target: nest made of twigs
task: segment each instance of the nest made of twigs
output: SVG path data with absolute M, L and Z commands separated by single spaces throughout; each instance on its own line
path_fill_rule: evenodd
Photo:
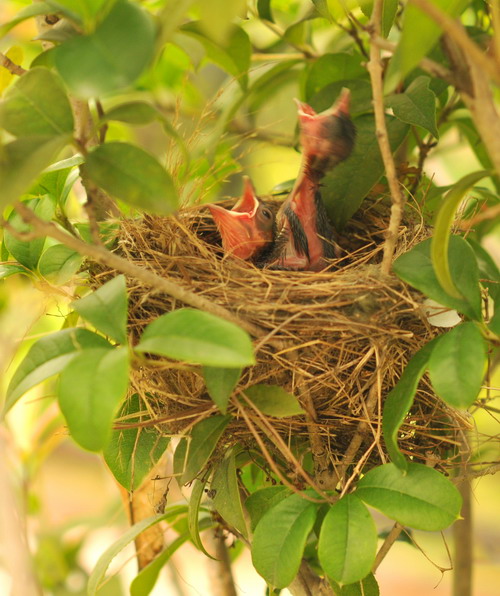
M 383 400 L 399 379 L 409 359 L 436 334 L 423 313 L 421 295 L 393 276 L 381 276 L 379 268 L 388 214 L 383 202 L 372 202 L 362 209 L 337 239 L 343 254 L 324 272 L 300 272 L 260 269 L 249 263 L 223 255 L 217 232 L 205 206 L 186 209 L 172 218 L 147 217 L 121 222 L 118 252 L 127 259 L 172 280 L 232 312 L 263 331 L 254 340 L 257 364 L 245 370 L 234 395 L 257 383 L 277 385 L 298 396 L 306 415 L 272 419 L 246 405 L 243 399 L 233 399 L 228 411 L 235 415 L 224 434 L 223 445 L 240 444 L 260 451 L 265 459 L 281 461 L 290 477 L 296 475 L 297 462 L 290 448 L 302 441 L 303 452 L 312 451 L 316 478 L 323 487 L 330 488 L 348 471 L 366 469 L 387 461 L 381 431 Z M 160 358 L 153 366 L 134 371 L 132 383 L 147 404 L 151 417 L 167 435 L 186 432 L 193 424 L 217 412 L 205 388 L 201 368 L 183 366 Z M 438 400 L 425 380 L 420 384 L 413 407 L 400 432 L 400 447 L 417 461 L 431 461 L 439 467 L 447 468 L 455 443 L 456 431 L 465 426 L 459 415 Z M 130 286 L 129 324 L 133 336 L 137 337 L 144 327 L 158 316 L 184 305 L 164 294 L 155 293 L 137 284 Z M 397 249 L 402 253 L 428 235 L 420 220 L 401 227 Z

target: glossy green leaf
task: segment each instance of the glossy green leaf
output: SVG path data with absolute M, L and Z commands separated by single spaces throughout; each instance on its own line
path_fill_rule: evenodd
M 271 0 L 257 0 L 257 8 L 258 14 L 260 19 L 267 20 L 271 22 L 275 22 L 272 13 L 271 4 Z
M 208 557 L 213 558 L 206 550 L 200 538 L 200 509 L 201 501 L 205 493 L 205 488 L 208 481 L 196 479 L 191 483 L 191 493 L 188 505 L 188 514 L 187 518 L 188 524 L 188 529 L 191 540 L 196 547 Z
M 329 53 L 321 56 L 313 63 L 308 73 L 305 85 L 305 95 L 307 100 L 311 99 L 322 89 L 333 82 L 351 80 L 364 77 L 367 73 L 366 68 L 362 64 L 363 58 L 359 55 L 354 55 L 346 53 L 339 53 L 333 54 Z M 332 93 L 331 101 L 329 102 L 330 106 L 326 106 L 320 110 L 331 106 L 336 98 Z
M 128 300 L 125 277 L 122 275 L 118 275 L 87 296 L 71 303 L 71 305 L 81 316 L 94 325 L 97 329 L 120 343 L 125 344 L 127 341 L 127 334 L 126 330 L 128 310 Z
M 180 484 L 185 484 L 203 472 L 205 466 L 209 460 L 216 447 L 219 440 L 231 419 L 231 416 L 226 416 L 216 415 L 203 420 L 194 426 L 191 432 L 191 438 L 188 444 L 185 467 L 180 480 Z
M 83 257 L 77 252 L 62 244 L 57 244 L 48 248 L 42 255 L 38 264 L 38 270 L 40 274 L 49 281 L 57 285 L 62 285 L 68 282 L 79 270 L 83 261 Z
M 387 450 L 391 459 L 396 466 L 405 472 L 408 468 L 408 461 L 401 452 L 398 446 L 398 432 L 412 405 L 420 381 L 427 368 L 432 351 L 442 337 L 437 337 L 428 343 L 415 354 L 408 363 L 401 377 L 396 385 L 388 394 L 384 404 L 382 429 Z
M 398 8 L 398 0 L 382 0 L 383 4 L 382 9 L 382 15 L 381 32 L 383 37 L 387 37 L 394 23 Z M 360 8 L 367 17 L 370 18 L 373 10 L 373 0 L 364 0 L 359 2 Z
M 456 286 L 452 277 L 449 251 L 451 232 L 456 212 L 465 195 L 471 186 L 489 174 L 488 172 L 482 171 L 470 174 L 464 177 L 451 188 L 446 195 L 437 214 L 434 227 L 434 232 L 431 245 L 431 258 L 437 279 L 445 291 L 451 296 L 458 299 L 462 299 L 462 293 L 461 288 Z
M 432 352 L 429 362 L 429 374 L 433 387 L 438 395 L 448 404 L 457 408 L 469 408 L 477 398 L 482 385 L 487 363 L 487 345 L 477 325 L 472 322 L 466 322 L 455 327 L 439 338 L 439 341 Z
M 121 142 L 110 142 L 99 146 L 89 153 L 84 168 L 86 172 L 93 181 L 111 195 L 135 207 L 151 212 L 162 214 L 171 214 L 177 207 L 177 193 L 170 175 L 153 156 L 137 146 Z
M 206 52 L 206 57 L 234 77 L 242 88 L 245 89 L 248 81 L 248 70 L 250 66 L 250 61 L 252 49 L 250 40 L 247 33 L 239 27 L 234 27 L 224 43 L 218 43 L 207 37 L 200 26 L 200 23 L 193 22 L 182 26 L 181 32 L 194 38 L 202 44 Z
M 177 518 L 181 516 L 185 516 L 187 512 L 187 506 L 183 505 L 171 507 L 162 515 L 148 517 L 135 524 L 130 528 L 100 556 L 89 577 L 87 588 L 87 596 L 95 596 L 101 586 L 104 582 L 106 572 L 112 560 L 130 543 L 141 533 L 150 527 L 162 521 L 172 522 Z
M 2 191 L 0 195 L 0 209 L 12 202 L 29 189 L 32 184 L 41 171 L 52 163 L 54 159 L 70 140 L 70 135 L 53 137 L 49 136 L 42 137 L 36 136 L 23 137 L 10 142 L 0 147 L 0 179 L 2 183 Z
M 5 229 L 4 236 L 4 240 L 5 246 L 14 259 L 27 268 L 31 270 L 35 270 L 41 256 L 45 242 L 45 237 L 23 240 L 18 238 L 9 231 Z M 34 199 L 26 202 L 25 206 L 29 207 L 37 216 L 46 221 L 50 220 L 54 214 L 54 202 L 47 196 L 43 196 L 38 199 Z M 20 215 L 13 211 L 9 217 L 9 223 L 17 232 L 29 232 L 30 226 L 24 222 Z
M 266 415 L 278 417 L 284 417 L 305 414 L 296 396 L 287 392 L 279 386 L 273 385 L 258 384 L 247 388 L 244 392 L 246 396 L 253 404 L 256 408 Z
M 57 47 L 55 51 L 55 66 L 73 94 L 83 98 L 97 97 L 127 87 L 135 81 L 152 60 L 156 39 L 156 27 L 150 15 L 136 3 L 121 0 L 114 3 L 113 7 L 104 20 L 98 25 L 93 33 L 73 38 Z
M 208 313 L 188 308 L 183 308 L 161 316 L 146 327 L 139 344 L 135 347 L 135 351 L 157 354 L 184 361 L 217 367 L 238 367 L 250 365 L 255 363 L 251 341 L 247 333 L 236 325 Z
M 121 485 L 129 491 L 135 491 L 158 462 L 167 448 L 170 438 L 154 427 L 139 427 L 129 428 L 118 428 L 113 430 L 110 441 L 103 451 L 104 458 L 114 477 Z M 124 424 L 132 426 L 144 420 L 150 416 L 138 394 L 134 394 L 126 400 L 118 413 L 117 418 L 125 418 Z
M 400 278 L 440 304 L 456 310 L 473 319 L 481 320 L 481 301 L 478 266 L 473 251 L 466 241 L 459 236 L 452 236 L 450 240 L 449 253 L 449 261 L 451 276 L 455 286 L 459 289 L 464 298 L 458 299 L 450 295 L 443 289 L 436 276 L 431 257 L 431 238 L 416 245 L 413 249 L 397 258 L 393 265 L 393 270 Z
M 404 93 L 396 94 L 386 98 L 386 105 L 392 109 L 394 116 L 403 122 L 413 125 L 421 127 L 429 131 L 435 138 L 439 138 L 439 134 L 436 123 L 436 96 L 429 87 L 430 77 L 424 76 L 420 76 L 411 83 Z
M 361 500 L 354 494 L 348 494 L 332 505 L 322 522 L 318 544 L 318 555 L 322 568 L 327 575 L 342 585 L 356 582 L 364 578 L 370 571 L 375 559 L 377 543 L 377 532 L 374 521 L 368 510 Z
M 44 173 L 54 172 L 69 169 L 75 166 L 79 166 L 85 161 L 83 156 L 80 154 L 76 154 L 69 158 L 61 160 L 51 165 L 44 170 Z
M 218 407 L 222 413 L 226 413 L 229 399 L 241 376 L 242 368 L 227 368 L 203 366 L 203 374 L 208 393 L 214 402 Z
M 401 80 L 414 68 L 418 65 L 421 60 L 434 46 L 442 33 L 440 27 L 428 16 L 413 4 L 409 3 L 405 8 L 403 20 L 403 27 L 401 37 L 396 50 L 389 64 L 385 79 L 386 92 L 392 91 Z M 468 0 L 433 0 L 434 4 L 453 17 L 460 15 L 469 3 Z
M 46 336 L 38 340 L 32 345 L 27 354 L 18 367 L 11 380 L 7 390 L 5 409 L 8 410 L 24 393 L 44 380 L 58 373 L 80 352 L 85 349 L 112 347 L 103 337 L 84 329 L 69 328 Z
M 265 513 L 260 520 L 255 529 L 252 547 L 252 562 L 258 573 L 271 585 L 277 588 L 283 588 L 289 585 L 295 577 L 299 569 L 307 538 L 314 525 L 317 509 L 317 505 L 298 494 L 293 494 L 280 502 Z
M 0 26 L 0 38 L 4 37 L 10 30 L 18 24 L 30 18 L 40 15 L 47 14 L 51 14 L 53 10 L 48 2 L 37 2 L 24 7 L 24 8 L 16 13 L 14 18 Z
M 152 592 L 160 573 L 174 553 L 186 542 L 191 538 L 187 531 L 181 534 L 172 542 L 150 563 L 140 571 L 133 580 L 130 586 L 130 596 L 146 596 Z M 200 530 L 205 530 L 217 527 L 217 522 L 209 518 L 206 518 L 200 521 Z
M 380 596 L 380 590 L 377 582 L 373 574 L 371 573 L 360 581 L 355 583 L 341 586 L 331 578 L 328 578 L 334 590 L 336 596 Z
M 60 376 L 58 391 L 59 404 L 73 438 L 80 446 L 91 451 L 99 451 L 108 445 L 111 436 L 112 424 L 120 404 L 125 396 L 128 387 L 129 359 L 128 347 L 121 347 L 113 350 L 98 348 L 84 350 L 75 356 L 65 367 Z
M 55 137 L 61 135 L 72 134 L 74 122 L 70 103 L 62 85 L 57 76 L 46 68 L 38 67 L 29 71 L 17 80 L 6 92 L 3 99 L 0 103 L 0 125 L 6 130 L 15 136 L 32 136 Z
M 20 265 L 13 263 L 0 263 L 0 280 L 11 276 L 17 274 L 23 274 L 30 275 L 31 273 L 28 269 Z
M 264 514 L 280 502 L 292 494 L 290 490 L 286 486 L 280 485 L 276 485 L 263 488 L 251 493 L 245 501 L 245 507 L 250 514 L 251 524 L 251 530 L 254 531 L 258 523 Z
M 444 529 L 458 519 L 461 506 L 461 498 L 457 489 L 450 480 L 434 469 L 421 464 L 409 463 L 407 473 L 404 473 L 393 464 L 386 464 L 372 469 L 363 476 L 359 482 L 355 494 L 367 504 L 379 510 L 388 517 L 397 521 L 403 525 L 422 530 L 437 531 Z
M 332 222 L 337 228 L 341 228 L 357 210 L 370 190 L 378 181 L 384 173 L 384 168 L 375 133 L 374 121 L 372 115 L 364 115 L 355 119 L 357 133 L 355 146 L 352 154 L 349 159 L 339 165 L 323 179 L 322 197 Z M 386 120 L 391 147 L 395 151 L 401 144 L 408 133 L 409 125 L 387 115 Z M 359 172 L 363 172 L 362 177 Z
M 244 537 L 248 538 L 249 533 L 242 506 L 234 450 L 230 450 L 216 468 L 214 474 L 211 484 L 211 489 L 216 492 L 213 497 L 213 503 L 216 510 L 226 522 L 240 532 Z

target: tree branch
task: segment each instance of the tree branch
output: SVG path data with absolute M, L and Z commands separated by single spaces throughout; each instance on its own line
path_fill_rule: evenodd
M 21 202 L 17 202 L 14 206 L 25 222 L 33 227 L 33 232 L 38 237 L 48 236 L 57 240 L 84 256 L 89 257 L 96 262 L 121 272 L 142 282 L 147 286 L 159 292 L 163 292 L 188 305 L 213 314 L 238 325 L 256 337 L 262 337 L 266 332 L 260 327 L 244 320 L 225 308 L 191 291 L 168 279 L 162 277 L 142 267 L 136 265 L 100 246 L 88 244 L 70 235 L 53 224 L 45 221 L 36 216 L 28 207 Z
M 375 43 L 371 43 L 370 50 L 370 59 L 368 66 L 372 87 L 376 129 L 377 138 L 383 160 L 392 200 L 391 214 L 385 240 L 381 270 L 383 274 L 389 274 L 391 267 L 405 201 L 397 177 L 396 169 L 389 141 L 385 119 L 382 77 L 382 68 L 380 48 Z M 382 12 L 383 4 L 382 0 L 375 0 L 370 23 L 372 39 L 380 38 Z
M 232 570 L 231 562 L 221 527 L 218 527 L 204 534 L 208 548 L 212 551 L 216 560 L 207 559 L 211 585 L 213 594 L 219 596 L 237 596 Z
M 469 61 L 473 62 L 476 66 L 488 74 L 491 79 L 498 85 L 500 85 L 500 69 L 494 60 L 481 50 L 470 38 L 460 22 L 451 17 L 437 6 L 428 0 L 411 0 L 412 3 L 424 12 L 436 22 L 445 33 L 449 35 L 468 57 Z
M 0 51 L 0 65 L 6 69 L 12 74 L 16 75 L 21 76 L 27 72 L 24 68 L 16 64 L 11 60 L 4 54 Z

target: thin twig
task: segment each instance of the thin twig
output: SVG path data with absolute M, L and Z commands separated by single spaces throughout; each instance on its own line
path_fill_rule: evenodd
M 21 76 L 28 71 L 21 66 L 16 64 L 11 60 L 4 54 L 0 51 L 0 65 L 6 69 L 12 74 L 16 75 Z
M 89 257 L 96 262 L 121 272 L 142 282 L 147 286 L 159 292 L 165 293 L 188 305 L 213 314 L 238 325 L 256 337 L 260 337 L 264 332 L 262 328 L 244 320 L 225 308 L 183 287 L 172 281 L 136 265 L 100 246 L 88 244 L 70 235 L 50 222 L 46 222 L 38 217 L 24 203 L 18 202 L 14 206 L 25 222 L 33 226 L 33 231 L 38 238 L 48 236 L 57 240 L 84 256 Z
M 419 8 L 435 21 L 445 33 L 449 35 L 475 65 L 487 73 L 496 84 L 500 86 L 500 69 L 494 60 L 485 53 L 470 39 L 461 23 L 450 16 L 436 5 L 428 0 L 411 0 L 412 3 Z
M 222 528 L 216 527 L 205 534 L 207 545 L 214 555 L 216 560 L 208 559 L 207 562 L 212 590 L 212 593 L 222 596 L 237 596 L 237 593 L 232 572 L 231 562 L 228 551 L 222 531 Z
M 373 42 L 370 48 L 370 60 L 368 66 L 372 87 L 376 129 L 376 134 L 385 168 L 387 180 L 389 185 L 392 201 L 391 214 L 386 236 L 381 270 L 383 274 L 389 274 L 391 267 L 401 220 L 403 215 L 404 199 L 397 177 L 396 169 L 389 141 L 385 118 L 382 79 L 382 68 L 380 48 Z M 371 20 L 372 35 L 376 38 L 380 36 L 383 0 L 375 0 Z
M 375 561 L 372 567 L 372 574 L 376 571 L 382 562 L 403 530 L 403 526 L 396 522 L 393 527 L 389 533 L 386 537 L 382 545 L 378 551 L 376 555 Z

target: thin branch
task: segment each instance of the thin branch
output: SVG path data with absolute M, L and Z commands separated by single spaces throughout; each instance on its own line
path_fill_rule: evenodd
M 212 593 L 222 596 L 237 596 L 237 593 L 232 572 L 231 561 L 221 528 L 217 527 L 205 534 L 206 543 L 209 548 L 214 554 L 215 560 L 208 559 L 207 562 L 209 573 Z
M 0 51 L 0 65 L 6 69 L 12 74 L 16 75 L 21 76 L 28 71 L 21 66 L 16 64 L 11 60 L 4 54 Z
M 382 545 L 376 555 L 375 561 L 372 568 L 372 574 L 376 571 L 392 547 L 403 530 L 403 526 L 396 522 L 393 527 L 389 533 L 386 537 Z
M 389 141 L 385 119 L 382 77 L 382 65 L 380 48 L 373 42 L 370 48 L 370 60 L 368 66 L 372 87 L 376 129 L 376 134 L 385 168 L 387 180 L 389 185 L 392 201 L 391 214 L 385 241 L 381 270 L 383 274 L 389 274 L 391 267 L 405 201 L 397 177 L 396 169 Z M 371 29 L 372 37 L 376 38 L 380 37 L 381 21 L 383 4 L 382 0 L 375 0 L 371 20 Z
M 488 74 L 491 79 L 498 85 L 500 85 L 500 69 L 493 59 L 481 50 L 470 38 L 467 34 L 462 24 L 458 21 L 451 17 L 437 6 L 428 0 L 411 0 L 412 3 L 419 8 L 435 21 L 445 33 L 449 35 L 468 57 L 471 62 Z
M 15 207 L 25 222 L 33 226 L 33 232 L 39 237 L 48 236 L 57 240 L 84 256 L 89 257 L 96 262 L 121 272 L 142 282 L 147 286 L 159 292 L 163 292 L 188 305 L 213 314 L 238 325 L 256 337 L 261 337 L 265 332 L 262 328 L 244 320 L 225 308 L 191 291 L 168 279 L 159 276 L 154 273 L 136 265 L 100 246 L 88 244 L 70 235 L 53 224 L 45 221 L 36 216 L 28 207 L 20 202 L 16 202 Z

